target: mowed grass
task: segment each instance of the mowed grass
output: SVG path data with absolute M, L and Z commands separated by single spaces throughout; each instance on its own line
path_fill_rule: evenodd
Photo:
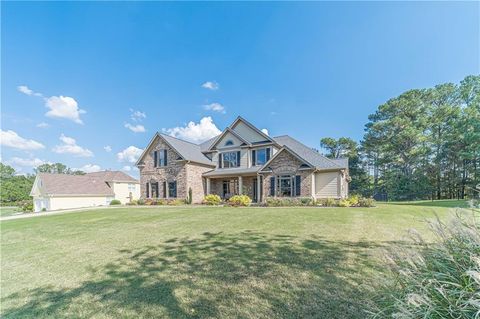
M 427 220 L 437 215 L 446 219 L 451 213 L 450 208 L 381 204 L 374 208 L 270 208 L 160 207 L 108 209 L 5 221 L 1 223 L 1 318 L 363 318 L 380 279 L 384 277 L 383 251 L 394 246 L 410 246 L 406 230 L 412 227 L 427 235 Z
M 18 214 L 21 214 L 21 212 L 20 208 L 11 206 L 4 207 L 6 206 L 0 206 L 0 217 L 6 217 Z

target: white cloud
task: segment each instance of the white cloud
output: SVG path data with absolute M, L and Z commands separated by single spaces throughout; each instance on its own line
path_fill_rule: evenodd
M 269 135 L 269 133 L 268 129 L 264 128 L 260 130 L 266 135 Z
M 117 154 L 117 159 L 122 162 L 124 162 L 135 163 L 143 152 L 143 150 L 134 146 L 130 146 L 125 149 Z
M 26 139 L 21 137 L 15 132 L 11 130 L 4 131 L 0 129 L 0 145 L 23 150 L 36 150 L 45 148 L 45 146 L 39 142 L 30 139 Z
M 17 157 L 13 157 L 7 162 L 10 164 L 15 165 L 13 166 L 30 167 L 35 168 L 43 164 L 47 163 L 48 162 L 37 158 L 32 158 L 26 159 Z
M 130 168 L 132 167 L 127 165 L 122 168 L 123 171 L 127 171 L 127 172 L 131 171 L 132 168 Z
M 62 145 L 58 145 L 53 148 L 52 150 L 57 153 L 62 154 L 70 154 L 74 155 L 78 157 L 92 157 L 95 155 L 91 151 L 76 144 L 76 140 L 70 137 L 68 137 L 63 134 L 62 133 L 59 139 L 64 143 Z
M 141 121 L 147 117 L 145 112 L 143 112 L 136 110 L 130 108 L 131 116 L 130 116 L 133 121 Z
M 104 145 L 104 150 L 107 152 L 111 152 L 112 150 L 111 146 L 107 145 L 105 147 Z
M 65 96 L 53 96 L 45 99 L 46 103 L 46 107 L 50 109 L 45 115 L 49 117 L 64 118 L 71 120 L 79 124 L 83 124 L 83 122 L 80 118 L 80 114 L 86 113 L 86 111 L 79 109 L 77 101 L 74 98 Z
M 198 124 L 192 121 L 191 121 L 184 127 L 176 127 L 167 129 L 163 129 L 163 132 L 175 137 L 186 140 L 199 143 L 211 138 L 221 133 L 214 123 L 211 117 L 203 117 Z
M 38 123 L 36 126 L 36 127 L 41 128 L 48 128 L 49 126 L 50 125 L 44 122 L 40 122 L 42 123 Z
M 139 124 L 137 125 L 133 125 L 129 123 L 126 123 L 124 126 L 132 131 L 136 133 L 143 132 L 147 131 L 146 130 L 144 126 Z
M 21 86 L 17 86 L 17 90 L 20 92 L 30 96 L 32 96 L 32 95 L 41 97 L 44 96 L 40 93 L 35 92 L 26 86 L 22 85 Z
M 224 106 L 219 103 L 212 103 L 210 104 L 202 106 L 207 110 L 209 110 L 222 113 L 225 114 L 226 112 Z
M 201 86 L 206 89 L 212 90 L 216 90 L 219 89 L 219 84 L 217 82 L 213 81 L 206 81 L 208 82 L 204 82 Z
M 90 173 L 97 172 L 102 170 L 100 166 L 95 164 L 87 164 L 79 168 L 75 168 L 72 170 L 78 170 L 82 171 L 86 173 Z

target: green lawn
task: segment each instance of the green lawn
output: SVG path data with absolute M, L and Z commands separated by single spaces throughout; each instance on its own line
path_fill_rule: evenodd
M 426 234 L 425 218 L 432 218 L 435 211 L 442 218 L 448 218 L 449 208 L 389 204 L 371 208 L 263 208 L 169 207 L 125 208 L 80 212 L 7 221 L 1 223 L 1 318 L 12 318 L 223 318 L 363 318 L 376 284 L 384 271 L 382 252 L 395 245 L 409 246 L 405 230 L 414 227 Z
M 5 217 L 15 215 L 21 213 L 21 211 L 18 207 L 6 206 L 8 207 L 0 206 L 0 217 Z

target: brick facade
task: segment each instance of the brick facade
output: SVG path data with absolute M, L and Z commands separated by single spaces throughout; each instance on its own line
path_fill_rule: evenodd
M 202 175 L 205 172 L 212 169 L 211 167 L 192 163 L 188 163 L 185 161 L 180 161 L 178 153 L 160 138 L 158 136 L 145 155 L 142 161 L 144 165 L 140 169 L 141 197 L 146 199 L 146 184 L 158 182 L 159 190 L 158 192 L 159 198 L 163 198 L 165 193 L 165 182 L 177 182 L 177 198 L 182 199 L 186 199 L 188 195 L 188 188 L 192 187 L 192 199 L 195 204 L 201 202 L 204 196 L 204 185 Z M 167 166 L 163 167 L 154 167 L 154 156 L 152 152 L 167 149 Z
M 272 176 L 285 175 L 289 175 L 293 174 L 302 176 L 301 177 L 300 197 L 312 197 L 312 178 L 313 170 L 303 169 L 299 170 L 301 164 L 304 164 L 299 159 L 287 151 L 284 151 L 276 157 L 270 164 L 269 167 L 272 168 L 272 172 L 261 174 L 264 176 L 263 183 L 263 199 L 268 196 L 270 196 L 270 179 Z

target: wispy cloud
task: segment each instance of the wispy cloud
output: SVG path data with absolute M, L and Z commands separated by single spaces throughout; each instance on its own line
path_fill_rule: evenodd
M 19 166 L 24 167 L 35 168 L 43 164 L 48 163 L 47 161 L 36 158 L 26 158 L 12 157 L 8 162 L 8 164 L 10 164 L 14 166 Z
M 131 123 L 126 123 L 124 126 L 130 130 L 136 133 L 145 132 L 146 130 L 144 126 L 139 124 L 135 125 L 129 124 Z
M 26 86 L 24 85 L 20 85 L 22 86 L 17 86 L 17 90 L 22 93 L 30 96 L 34 96 L 43 97 L 43 95 L 41 93 L 35 92 Z
M 59 139 L 63 142 L 63 144 L 55 146 L 52 150 L 57 153 L 62 154 L 71 154 L 78 157 L 92 157 L 94 156 L 93 152 L 76 144 L 76 140 L 70 137 L 68 137 L 63 134 L 62 133 Z
M 112 150 L 111 146 L 107 145 L 105 147 L 104 145 L 104 150 L 107 152 L 111 152 Z
M 225 108 L 222 104 L 218 103 L 212 103 L 203 106 L 205 110 L 213 111 L 225 114 L 226 112 Z
M 42 123 L 38 123 L 36 126 L 36 127 L 41 128 L 48 128 L 49 126 L 50 125 L 44 122 L 40 122 Z
M 129 111 L 130 109 L 131 114 L 130 118 L 134 121 L 141 121 L 147 117 L 145 112 L 144 112 L 130 108 Z
M 194 142 L 199 143 L 211 138 L 221 133 L 221 132 L 213 122 L 212 117 L 204 117 L 197 123 L 192 121 L 187 124 L 183 127 L 177 127 L 165 129 L 165 128 L 161 130 L 165 133 L 178 138 Z
M 206 89 L 213 90 L 218 90 L 219 88 L 219 84 L 217 82 L 213 81 L 207 81 L 205 82 L 200 86 Z
M 90 173 L 97 172 L 102 170 L 100 166 L 95 164 L 87 164 L 79 168 L 73 168 L 73 170 L 78 170 L 82 171 L 86 173 Z
M 10 130 L 5 131 L 0 129 L 0 145 L 17 149 L 24 150 L 38 150 L 46 147 L 41 143 L 31 139 L 27 139 L 20 136 L 14 131 Z

